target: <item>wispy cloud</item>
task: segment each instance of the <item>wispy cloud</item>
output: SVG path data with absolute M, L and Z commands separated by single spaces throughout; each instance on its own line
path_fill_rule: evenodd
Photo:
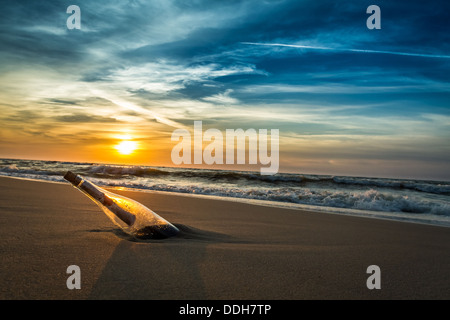
M 360 49 L 342 48 L 336 48 L 316 46 L 312 46 L 293 44 L 271 43 L 263 43 L 245 42 L 241 42 L 242 44 L 251 45 L 265 46 L 284 47 L 299 48 L 303 49 L 320 50 L 343 52 L 369 53 L 380 54 L 385 54 L 405 56 L 410 56 L 428 58 L 437 58 L 450 59 L 450 55 L 429 54 L 408 52 L 391 51 L 381 50 Z
M 181 124 L 171 120 L 157 113 L 140 106 L 128 101 L 97 89 L 90 89 L 91 92 L 96 96 L 104 99 L 109 101 L 118 106 L 124 109 L 133 111 L 137 113 L 143 117 L 150 117 L 163 124 L 176 128 L 185 128 L 185 126 Z
M 211 102 L 218 104 L 228 105 L 233 104 L 238 104 L 239 102 L 239 100 L 230 96 L 233 91 L 232 89 L 228 89 L 223 93 L 219 93 L 219 94 L 203 98 L 203 100 Z

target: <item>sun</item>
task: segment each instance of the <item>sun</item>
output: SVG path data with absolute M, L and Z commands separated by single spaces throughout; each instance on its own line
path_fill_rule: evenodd
M 118 150 L 119 153 L 124 155 L 128 155 L 134 152 L 137 148 L 138 147 L 136 142 L 134 141 L 123 141 L 114 147 Z

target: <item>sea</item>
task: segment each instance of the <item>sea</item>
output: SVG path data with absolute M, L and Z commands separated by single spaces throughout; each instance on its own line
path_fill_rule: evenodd
M 388 219 L 450 227 L 450 181 L 433 181 L 409 179 L 397 179 L 345 176 L 281 173 L 270 176 L 261 175 L 257 172 L 144 166 L 136 166 L 90 163 L 10 159 L 0 159 L 0 176 L 4 176 L 61 183 L 69 183 L 62 178 L 68 170 L 87 178 L 98 186 L 152 192 L 168 192 L 198 197 L 204 197 L 251 203 L 268 206 L 306 209 L 313 212 L 324 212 L 335 214 L 363 216 L 371 218 Z

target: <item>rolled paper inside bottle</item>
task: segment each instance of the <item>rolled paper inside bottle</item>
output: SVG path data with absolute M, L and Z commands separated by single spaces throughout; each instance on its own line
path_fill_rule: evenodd
M 91 183 L 89 181 L 83 180 L 80 176 L 68 171 L 64 177 L 67 180 L 73 184 L 73 185 L 81 190 L 106 207 L 121 220 L 129 226 L 133 225 L 136 219 L 135 215 L 132 214 L 122 209 L 114 203 L 114 201 L 96 187 Z
M 79 184 L 78 188 L 88 194 L 96 200 L 103 204 L 105 204 L 104 201 L 104 193 L 99 190 L 89 182 L 84 180 L 83 180 L 81 184 Z
M 124 222 L 129 226 L 133 225 L 136 219 L 136 216 L 124 210 L 115 204 L 113 200 L 109 198 L 106 194 L 103 194 L 103 204 L 120 219 Z

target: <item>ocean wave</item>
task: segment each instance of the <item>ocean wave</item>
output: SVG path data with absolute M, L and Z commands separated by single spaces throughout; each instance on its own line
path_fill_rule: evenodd
M 368 190 L 372 188 L 384 188 L 412 190 L 422 192 L 446 195 L 450 195 L 450 184 L 423 181 L 409 180 L 398 180 L 378 178 L 343 177 L 339 176 L 313 175 L 281 173 L 276 175 L 261 175 L 257 173 L 240 171 L 211 170 L 199 169 L 154 168 L 137 166 L 126 166 L 94 165 L 85 173 L 95 176 L 103 176 L 113 178 L 119 178 L 127 176 L 148 177 L 153 177 L 170 176 L 176 179 L 192 179 L 208 181 L 214 183 L 240 183 L 257 184 L 259 183 L 271 185 L 284 185 L 304 187 L 333 187 L 338 188 L 342 186 L 364 187 Z
M 126 176 L 135 176 L 140 177 L 147 176 L 151 177 L 152 176 L 161 176 L 168 175 L 169 172 L 162 170 L 147 167 L 135 166 L 124 166 L 102 165 L 93 165 L 85 172 L 89 175 L 100 177 L 115 178 L 120 178 Z
M 411 196 L 394 194 L 387 192 L 382 192 L 372 189 L 362 192 L 333 191 L 327 190 L 316 190 L 305 188 L 300 189 L 296 188 L 279 188 L 275 189 L 257 188 L 230 188 L 209 186 L 189 185 L 180 185 L 159 184 L 151 185 L 135 183 L 111 182 L 107 186 L 117 186 L 133 188 L 181 193 L 209 195 L 228 197 L 275 201 L 318 206 L 386 212 L 399 212 L 417 214 L 428 214 L 450 216 L 450 204 L 440 201 L 433 201 Z
M 206 195 L 263 200 L 297 204 L 338 208 L 365 210 L 377 212 L 395 212 L 425 215 L 438 215 L 450 217 L 450 183 L 446 182 L 411 180 L 316 175 L 281 173 L 271 176 L 262 176 L 254 172 L 157 167 L 67 162 L 0 159 L 0 175 L 33 179 L 64 182 L 63 176 L 69 170 L 81 175 L 99 185 Z
M 130 166 L 103 164 L 81 163 L 50 161 L 4 160 L 0 161 L 0 173 L 7 174 L 25 175 L 29 174 L 47 176 L 64 175 L 67 170 L 71 170 L 85 176 L 110 179 L 129 179 L 134 177 L 143 178 L 172 178 L 176 180 L 189 182 L 196 181 L 215 184 L 220 183 L 232 183 L 239 185 L 272 186 L 276 187 L 281 186 L 315 188 L 342 189 L 343 187 L 368 190 L 373 189 L 388 189 L 407 190 L 442 195 L 450 195 L 450 183 L 445 182 L 393 179 L 355 177 L 280 173 L 273 175 L 261 175 L 254 172 L 196 169 L 174 168 L 139 166 Z
M 345 177 L 333 177 L 333 181 L 338 184 L 349 185 L 358 185 L 370 187 L 388 188 L 405 189 L 437 194 L 450 195 L 450 184 L 442 182 L 443 183 L 421 181 L 413 180 L 399 180 L 376 178 L 367 178 Z
M 235 171 L 213 170 L 208 170 L 200 169 L 196 170 L 190 169 L 173 171 L 170 174 L 175 177 L 192 178 L 208 180 L 217 182 L 218 181 L 243 181 L 243 180 L 251 182 L 279 183 L 285 183 L 289 182 L 294 183 L 300 183 L 305 179 L 300 175 L 281 174 L 277 175 L 261 175 L 257 173 L 249 172 Z
M 56 176 L 60 175 L 64 175 L 65 172 L 61 170 L 53 170 L 53 171 L 37 169 L 27 169 L 19 168 L 16 164 L 13 164 L 1 167 L 0 168 L 0 173 L 4 173 L 8 174 L 9 173 L 16 176 L 25 175 L 47 176 L 51 176 L 52 175 Z

